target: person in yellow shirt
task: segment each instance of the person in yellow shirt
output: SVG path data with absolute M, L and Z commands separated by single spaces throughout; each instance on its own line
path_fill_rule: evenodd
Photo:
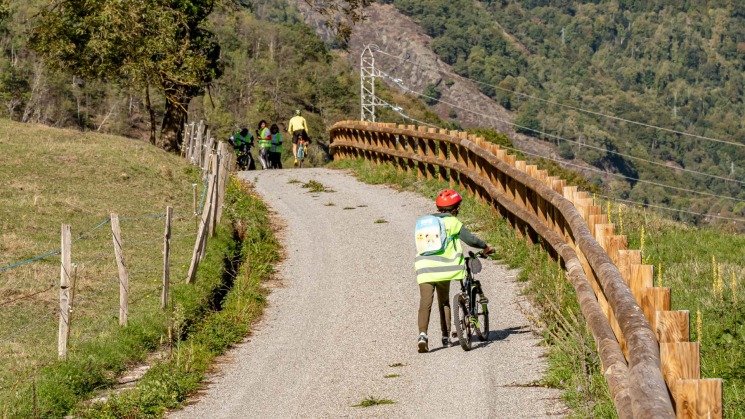
M 296 165 L 298 164 L 297 155 L 297 149 L 298 139 L 302 138 L 302 139 L 306 141 L 309 139 L 308 134 L 307 122 L 306 122 L 305 118 L 301 116 L 301 110 L 295 110 L 294 115 L 289 121 L 287 130 L 292 136 L 294 163 Z

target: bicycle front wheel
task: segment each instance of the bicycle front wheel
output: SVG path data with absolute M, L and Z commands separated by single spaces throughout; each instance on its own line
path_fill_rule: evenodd
M 489 327 L 489 315 L 487 306 L 488 300 L 479 289 L 479 291 L 477 295 L 476 302 L 474 309 L 476 316 L 475 315 L 474 329 L 479 340 L 483 342 L 488 341 Z
M 469 318 L 469 313 L 468 311 L 466 297 L 464 293 L 454 294 L 452 306 L 456 333 L 460 344 L 463 350 L 467 351 L 471 349 L 472 324 Z

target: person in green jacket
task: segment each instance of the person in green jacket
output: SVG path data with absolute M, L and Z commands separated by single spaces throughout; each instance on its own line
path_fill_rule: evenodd
M 270 159 L 270 168 L 277 169 L 282 169 L 281 155 L 283 151 L 282 144 L 282 135 L 277 125 L 278 124 L 273 124 L 270 129 L 271 143 L 269 161 Z
M 271 145 L 271 140 L 270 131 L 265 120 L 260 120 L 256 133 L 257 134 L 259 149 L 259 160 L 261 163 L 264 170 L 268 169 L 270 167 L 269 160 L 269 156 Z
M 456 191 L 447 189 L 440 192 L 436 200 L 437 213 L 432 215 L 441 219 L 445 226 L 447 236 L 446 243 L 443 249 L 434 254 L 417 255 L 415 262 L 416 275 L 420 291 L 420 301 L 418 313 L 418 322 L 419 336 L 417 344 L 419 353 L 429 352 L 427 333 L 433 299 L 435 291 L 437 295 L 442 335 L 442 346 L 450 346 L 451 310 L 449 299 L 450 281 L 465 279 L 466 272 L 461 240 L 470 246 L 483 250 L 484 255 L 494 254 L 494 249 L 485 242 L 471 233 L 457 217 L 462 200 L 461 196 Z

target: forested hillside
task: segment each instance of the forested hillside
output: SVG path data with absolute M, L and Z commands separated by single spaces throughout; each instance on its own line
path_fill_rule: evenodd
M 433 39 L 431 48 L 459 74 L 477 82 L 483 92 L 517 114 L 517 131 L 556 143 L 563 158 L 580 158 L 599 168 L 617 173 L 616 181 L 605 185 L 605 192 L 618 198 L 689 211 L 670 214 L 686 221 L 726 224 L 741 231 L 744 225 L 722 217 L 737 218 L 745 217 L 745 138 L 743 94 L 745 90 L 745 3 L 728 1 L 568 1 L 383 0 L 417 21 Z
M 215 79 L 203 81 L 194 98 L 183 104 L 191 120 L 207 117 L 217 138 L 225 138 L 238 127 L 246 125 L 253 130 L 260 119 L 285 124 L 295 108 L 303 109 L 310 125 L 311 135 L 318 136 L 325 134 L 326 126 L 340 119 L 357 116 L 358 88 L 357 76 L 343 60 L 339 60 L 301 19 L 295 8 L 280 0 L 267 0 L 254 2 L 206 1 L 215 6 L 198 28 L 219 46 L 219 60 Z M 160 131 L 166 110 L 166 89 L 158 89 L 158 80 L 149 80 L 147 74 L 131 77 L 130 70 L 112 66 L 100 75 L 85 69 L 91 77 L 77 75 L 79 68 L 57 68 L 59 63 L 35 51 L 49 46 L 32 48 L 28 40 L 32 33 L 45 33 L 46 28 L 40 28 L 40 11 L 50 3 L 40 0 L 9 0 L 5 18 L 0 14 L 0 117 L 59 127 L 71 127 L 148 139 L 154 130 Z M 111 46 L 102 50 L 129 54 L 128 49 L 152 47 L 123 43 L 120 39 L 145 41 L 141 34 L 125 33 L 105 39 Z M 107 2 L 100 1 L 80 6 L 99 13 L 99 20 L 122 18 L 121 11 L 103 7 Z M 117 57 L 101 57 L 115 64 L 132 65 Z M 156 46 L 152 49 L 165 55 L 168 46 Z M 181 13 L 164 7 L 163 15 Z M 147 106 L 147 99 L 151 101 L 152 119 Z M 100 48 L 88 42 L 86 48 Z M 163 33 L 155 32 L 151 35 L 164 37 Z
M 585 2 L 442 0 L 383 0 L 417 21 L 432 39 L 431 49 L 459 74 L 477 83 L 482 92 L 516 114 L 516 131 L 555 143 L 563 159 L 582 159 L 600 170 L 615 173 L 612 183 L 594 179 L 604 194 L 629 201 L 687 211 L 670 214 L 685 221 L 721 224 L 742 232 L 745 223 L 732 220 L 745 218 L 745 103 L 745 5 L 733 1 L 676 2 L 620 0 Z M 305 25 L 295 6 L 284 0 L 191 1 L 209 8 L 210 14 L 195 14 L 193 26 L 200 31 L 200 48 L 191 52 L 189 58 L 199 65 L 199 51 L 220 57 L 199 74 L 179 60 L 177 44 L 144 42 L 147 38 L 132 29 L 122 37 L 102 37 L 129 57 L 101 56 L 109 68 L 89 68 L 62 61 L 82 55 L 65 43 L 55 44 L 56 37 L 39 35 L 58 31 L 78 43 L 77 34 L 38 13 L 50 4 L 42 0 L 0 0 L 0 118 L 154 139 L 172 127 L 181 110 L 187 110 L 190 120 L 207 118 L 220 139 L 243 124 L 253 127 L 260 118 L 283 124 L 296 107 L 304 110 L 316 138 L 336 119 L 357 118 L 358 76 Z M 120 22 L 116 30 L 129 28 L 116 19 L 133 19 L 133 15 L 101 1 L 73 3 L 82 10 L 96 10 L 96 19 L 83 22 L 110 28 L 105 22 Z M 155 1 L 161 11 L 149 12 L 146 17 L 154 22 L 189 12 L 167 2 Z M 150 53 L 158 66 L 178 63 L 180 73 L 170 74 L 165 66 L 130 72 L 131 56 L 147 64 Z M 152 34 L 167 41 L 179 33 L 178 27 L 163 35 L 168 26 L 148 25 L 159 29 Z M 447 84 L 427 87 L 424 92 L 435 99 Z M 89 41 L 84 52 L 113 51 Z M 420 119 L 435 118 L 434 114 L 425 115 L 418 102 L 398 97 L 415 104 Z M 173 95 L 173 82 L 189 94 Z M 338 1 L 329 4 L 363 4 L 359 1 Z M 96 54 L 89 54 L 87 64 L 96 64 Z

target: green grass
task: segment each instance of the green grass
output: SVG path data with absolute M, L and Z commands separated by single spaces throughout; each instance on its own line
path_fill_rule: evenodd
M 383 219 L 376 219 L 374 222 L 375 224 L 379 224 L 388 223 L 388 221 Z
M 60 262 L 57 255 L 0 272 L 0 411 L 0 415 L 9 415 L 14 408 L 23 409 L 30 397 L 29 391 L 35 379 L 39 403 L 62 415 L 74 402 L 92 389 L 108 385 L 128 363 L 137 362 L 159 341 L 165 322 L 158 317 L 164 222 L 159 216 L 170 204 L 175 212 L 171 245 L 171 277 L 176 285 L 185 278 L 196 232 L 193 214 L 192 185 L 197 178 L 196 171 L 183 160 L 141 141 L 16 123 L 0 119 L 0 177 L 7 180 L 0 187 L 0 267 L 8 266 L 58 249 L 60 245 L 60 224 L 72 225 L 72 261 L 77 264 L 75 298 L 68 349 L 69 361 L 64 364 L 57 362 L 57 317 Z M 124 254 L 130 278 L 130 326 L 122 329 L 117 325 L 119 289 L 109 222 L 104 222 L 113 211 L 123 218 L 121 224 Z M 65 378 L 55 384 L 47 378 L 58 375 Z M 195 191 L 201 196 L 201 183 Z
M 265 296 L 257 283 L 271 273 L 278 254 L 263 203 L 245 187 L 231 184 L 222 223 L 208 243 L 207 257 L 201 262 L 194 285 L 183 283 L 196 236 L 192 185 L 198 173 L 183 160 L 140 141 L 0 121 L 0 175 L 9 180 L 0 187 L 0 268 L 58 249 L 61 222 L 73 225 L 72 261 L 77 264 L 75 306 L 73 311 L 67 361 L 57 361 L 57 324 L 59 256 L 53 256 L 0 272 L 0 417 L 62 417 L 80 408 L 76 415 L 86 417 L 157 417 L 166 407 L 173 407 L 195 388 L 212 358 L 248 333 L 247 324 L 259 314 Z M 78 404 L 114 384 L 119 374 L 157 350 L 171 352 L 173 356 L 151 368 L 133 394 L 114 397 L 107 405 L 88 410 Z M 118 285 L 109 224 L 104 222 L 113 210 L 123 217 L 121 224 L 125 262 L 130 274 L 129 326 L 118 326 Z M 168 205 L 175 207 L 171 245 L 171 312 L 159 309 L 164 221 L 160 216 Z M 230 261 L 240 261 L 252 251 L 251 264 L 234 279 L 225 273 Z M 201 183 L 195 191 L 201 197 Z
M 385 378 L 395 378 L 400 377 L 400 374 L 388 374 L 383 377 Z
M 499 259 L 511 268 L 521 268 L 518 280 L 526 282 L 524 290 L 540 317 L 531 319 L 542 327 L 544 341 L 547 346 L 549 368 L 545 378 L 540 384 L 563 390 L 562 398 L 565 404 L 572 409 L 571 417 L 616 417 L 615 409 L 602 373 L 594 342 L 586 329 L 573 288 L 565 278 L 564 273 L 539 246 L 528 246 L 523 240 L 518 240 L 514 232 L 505 221 L 494 215 L 490 208 L 466 196 L 459 217 L 474 232 L 495 246 Z M 415 173 L 398 173 L 396 168 L 388 164 L 377 166 L 361 161 L 342 160 L 332 163 L 332 167 L 352 169 L 361 181 L 376 184 L 388 184 L 400 189 L 414 191 L 429 197 L 435 197 L 440 190 L 449 187 L 446 183 L 434 181 L 418 181 Z
M 389 365 L 389 367 L 394 367 L 392 368 L 399 367 L 403 367 L 408 365 L 408 364 L 397 362 Z
M 216 356 L 222 353 L 231 345 L 242 340 L 249 330 L 248 325 L 260 315 L 265 302 L 265 292 L 260 284 L 274 272 L 272 267 L 279 259 L 279 244 L 271 230 L 266 205 L 254 194 L 250 185 L 233 180 L 229 185 L 227 196 L 226 221 L 223 227 L 228 234 L 230 250 L 222 253 L 231 255 L 236 262 L 241 263 L 248 258 L 250 266 L 239 266 L 227 276 L 235 278 L 230 290 L 221 301 L 222 309 L 193 323 L 187 336 L 174 342 L 173 353 L 146 373 L 135 389 L 113 397 L 106 402 L 80 406 L 76 414 L 82 418 L 161 417 L 166 409 L 176 408 L 185 400 L 187 395 L 197 389 L 200 381 Z M 225 276 L 218 272 L 209 272 L 216 277 Z
M 331 189 L 326 187 L 326 186 L 319 182 L 315 180 L 309 180 L 309 181 L 303 184 L 302 187 L 308 189 L 310 193 L 330 192 L 334 192 L 335 191 Z
M 745 293 L 742 286 L 745 272 L 745 236 L 727 232 L 723 229 L 702 229 L 674 222 L 647 210 L 613 203 L 610 207 L 611 221 L 618 226 L 623 226 L 623 233 L 628 235 L 629 247 L 637 249 L 643 248 L 643 262 L 655 266 L 655 286 L 671 287 L 672 310 L 690 310 L 690 341 L 701 341 L 701 378 L 723 378 L 723 413 L 726 418 L 745 418 L 745 360 Z M 701 325 L 697 324 L 697 316 L 701 317 Z M 642 246 L 642 227 L 644 231 L 644 238 Z
M 354 407 L 369 407 L 378 405 L 395 404 L 395 401 L 388 399 L 383 399 L 377 398 L 373 396 L 368 396 L 359 403 L 351 406 Z

